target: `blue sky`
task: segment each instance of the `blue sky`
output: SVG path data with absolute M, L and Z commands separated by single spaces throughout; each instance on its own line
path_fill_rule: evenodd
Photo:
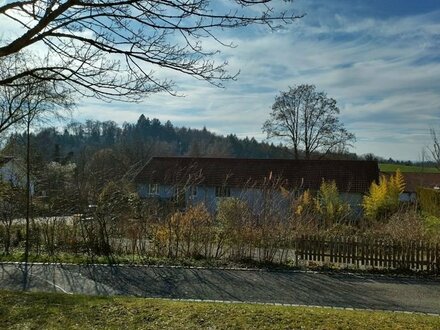
M 262 123 L 268 118 L 271 106 L 276 95 L 291 86 L 307 83 L 315 85 L 337 101 L 341 111 L 341 121 L 358 138 L 352 151 L 361 154 L 371 152 L 380 156 L 401 159 L 420 160 L 422 149 L 430 143 L 429 128 L 440 128 L 440 0 L 297 0 L 290 3 L 275 2 L 281 6 L 292 6 L 298 14 L 306 13 L 306 17 L 276 32 L 257 26 L 237 31 L 225 31 L 217 34 L 224 42 L 232 42 L 238 46 L 232 49 L 223 48 L 218 61 L 228 60 L 230 73 L 241 72 L 237 80 L 227 83 L 223 90 L 190 77 L 157 71 L 160 76 L 173 79 L 176 83 L 176 90 L 186 97 L 173 97 L 167 94 L 154 94 L 140 104 L 101 103 L 90 99 L 79 104 L 75 119 L 113 120 L 119 123 L 136 121 L 140 114 L 158 118 L 162 121 L 170 120 L 174 125 L 200 128 L 204 126 L 219 134 L 235 133 L 240 137 L 253 136 L 259 140 L 266 139 L 261 130 Z M 207 41 L 205 47 L 218 47 L 213 41 Z
M 222 39 L 238 45 L 233 49 L 222 49 L 221 59 L 228 59 L 230 72 L 242 71 L 237 81 L 227 83 L 225 89 L 219 89 L 189 77 L 166 74 L 177 82 L 177 90 L 186 97 L 174 97 L 164 94 L 153 95 L 140 104 L 107 104 L 88 102 L 79 106 L 79 118 L 112 119 L 117 122 L 134 121 L 142 113 L 150 117 L 156 117 L 163 121 L 170 120 L 176 125 L 200 128 L 204 126 L 220 134 L 234 133 L 241 137 L 253 136 L 260 140 L 266 138 L 261 131 L 262 124 L 269 114 L 275 95 L 291 86 L 306 83 L 315 84 L 318 88 L 337 100 L 341 110 L 341 119 L 348 129 L 356 134 L 357 141 L 353 150 L 359 154 L 371 152 L 381 156 L 402 159 L 420 160 L 422 148 L 430 144 L 429 129 L 440 126 L 440 1 L 434 0 L 375 0 L 371 1 L 355 0 L 298 0 L 292 3 L 297 13 L 307 13 L 306 17 L 282 30 L 271 32 L 261 27 L 253 27 L 247 30 L 222 32 Z

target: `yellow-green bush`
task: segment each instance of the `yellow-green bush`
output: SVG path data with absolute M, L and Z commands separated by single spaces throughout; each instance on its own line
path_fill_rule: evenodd
M 384 218 L 397 211 L 399 204 L 399 196 L 404 191 L 405 185 L 403 176 L 398 169 L 393 176 L 392 174 L 389 178 L 383 175 L 380 177 L 379 184 L 373 182 L 370 187 L 369 193 L 363 198 L 363 207 L 365 216 L 370 219 L 377 219 Z
M 432 215 L 425 215 L 424 218 L 424 226 L 425 232 L 427 236 L 438 242 L 440 242 L 440 217 L 439 217 Z
M 329 225 L 341 222 L 342 221 L 349 216 L 350 211 L 350 207 L 348 203 L 343 202 L 340 197 L 338 189 L 334 180 L 329 182 L 323 181 L 315 199 L 315 205 L 316 211 L 324 223 L 324 224 Z
M 438 190 L 427 188 L 419 188 L 417 191 L 418 201 L 422 211 L 428 214 L 438 217 L 440 217 L 440 190 Z
M 309 217 L 319 219 L 321 223 L 327 226 L 342 222 L 344 220 L 350 215 L 350 205 L 342 200 L 341 198 L 335 181 L 328 181 L 330 182 L 323 181 L 318 192 L 317 192 L 315 197 L 309 190 L 304 191 L 295 201 L 293 206 L 295 215 L 300 217 L 303 219 Z
M 314 200 L 310 190 L 305 190 L 294 202 L 293 209 L 294 207 L 294 213 L 298 216 L 305 216 L 309 214 L 313 213 L 314 204 Z

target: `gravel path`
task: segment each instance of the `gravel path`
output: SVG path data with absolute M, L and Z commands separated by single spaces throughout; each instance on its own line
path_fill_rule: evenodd
M 260 302 L 309 305 L 419 312 L 440 314 L 440 279 L 333 273 L 301 272 L 289 271 L 283 272 L 255 270 L 235 270 L 134 266 L 32 264 L 28 269 L 28 288 L 32 291 L 53 291 L 94 295 L 124 295 L 144 297 Z M 23 265 L 4 263 L 0 265 L 0 289 L 22 290 L 25 270 Z

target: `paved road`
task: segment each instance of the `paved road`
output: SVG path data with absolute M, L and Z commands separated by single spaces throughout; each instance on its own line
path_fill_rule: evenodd
M 239 301 L 282 303 L 406 311 L 413 311 L 440 314 L 440 279 L 398 278 L 389 276 L 302 272 L 288 272 L 237 270 L 199 269 L 135 266 L 77 265 L 47 265 L 33 264 L 28 271 L 28 288 L 33 291 L 59 291 L 69 293 L 78 293 L 94 295 L 124 295 L 148 297 Z M 21 290 L 24 276 L 24 266 L 15 264 L 0 264 L 0 288 L 16 290 Z

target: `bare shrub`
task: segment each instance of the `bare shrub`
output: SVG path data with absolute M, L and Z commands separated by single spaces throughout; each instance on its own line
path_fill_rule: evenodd
M 163 257 L 165 256 L 172 257 L 171 252 L 168 246 L 170 242 L 170 230 L 168 226 L 156 223 L 151 225 L 151 236 L 150 247 L 149 251 L 153 256 L 158 257 Z
M 159 256 L 178 257 L 202 257 L 207 258 L 211 256 L 211 252 L 215 236 L 212 217 L 203 204 L 197 204 L 183 211 L 177 211 L 169 216 L 165 222 L 156 224 L 152 228 L 152 243 L 155 254 Z
M 233 258 L 240 259 L 245 258 L 249 249 L 249 245 L 252 241 L 253 231 L 251 220 L 251 210 L 246 202 L 237 198 L 225 198 L 220 200 L 218 204 L 217 217 L 216 217 L 218 226 L 217 239 L 219 243 L 221 242 L 229 248 L 229 256 Z
M 264 181 L 260 188 L 262 192 L 262 208 L 258 215 L 255 231 L 256 231 L 256 241 L 253 242 L 258 249 L 258 259 L 262 262 L 274 262 L 277 256 L 283 259 L 284 252 L 289 246 L 291 235 L 291 229 L 288 217 L 292 196 L 284 187 L 285 183 L 281 178 L 269 178 Z
M 24 203 L 24 196 L 23 192 L 19 188 L 15 188 L 8 184 L 0 181 L 0 232 L 1 240 L 3 244 L 3 248 L 4 254 L 9 254 L 11 248 L 13 236 L 13 229 L 14 219 L 23 215 Z
M 83 217 L 82 226 L 82 236 L 90 252 L 93 254 L 110 256 L 114 252 L 121 252 L 125 251 L 125 246 L 123 241 L 124 237 L 124 229 L 128 220 L 132 217 L 133 209 L 130 203 L 130 193 L 127 187 L 121 184 L 117 184 L 114 182 L 109 182 L 104 188 L 99 195 L 96 210 L 89 213 L 89 216 Z
M 376 238 L 387 238 L 395 240 L 422 240 L 427 238 L 425 234 L 424 223 L 423 219 L 414 207 L 407 208 L 402 206 L 399 210 L 389 217 L 389 220 L 385 223 L 382 221 L 375 222 L 371 229 L 366 231 L 367 235 L 371 235 Z
M 197 257 L 202 256 L 206 258 L 210 255 L 210 246 L 214 238 L 213 233 L 213 224 L 211 216 L 203 204 L 198 204 L 191 207 L 183 213 L 181 229 L 182 231 L 182 238 L 184 243 L 183 254 L 186 257 Z

